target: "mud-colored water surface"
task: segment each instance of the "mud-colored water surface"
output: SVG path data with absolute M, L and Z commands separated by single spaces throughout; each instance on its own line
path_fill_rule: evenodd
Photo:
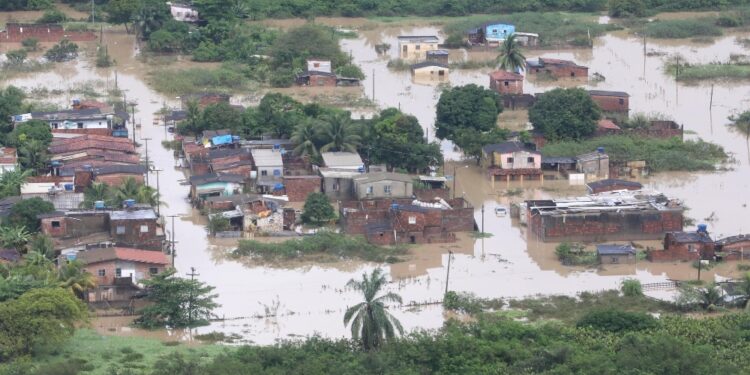
M 341 319 L 346 308 L 360 300 L 358 294 L 344 288 L 346 282 L 376 267 L 383 267 L 393 280 L 387 289 L 400 293 L 408 306 L 394 307 L 394 313 L 407 330 L 437 328 L 443 324 L 443 310 L 437 303 L 444 293 L 448 255 L 452 252 L 450 290 L 471 292 L 483 297 L 521 297 L 539 294 L 571 294 L 617 287 L 624 277 L 633 277 L 645 282 L 695 278 L 697 271 L 688 264 L 655 264 L 644 262 L 589 270 L 562 266 L 553 255 L 554 245 L 539 243 L 527 237 L 526 230 L 508 217 L 495 217 L 493 207 L 525 199 L 584 194 L 584 188 L 561 181 L 530 182 L 490 187 L 478 167 L 457 163 L 457 195 L 464 195 L 476 208 L 476 222 L 482 222 L 481 205 L 485 205 L 484 230 L 493 236 L 479 240 L 467 235 L 452 244 L 413 247 L 410 260 L 389 266 L 349 261 L 332 264 L 291 263 L 272 266 L 228 260 L 225 255 L 232 243 L 209 241 L 201 221 L 188 203 L 184 172 L 176 168 L 172 152 L 159 146 L 161 140 L 171 138 L 161 126 L 153 125 L 153 114 L 165 103 L 177 106 L 176 98 L 161 96 L 143 80 L 149 66 L 134 58 L 137 51 L 131 36 L 105 34 L 105 42 L 118 61 L 118 84 L 130 98 L 138 101 L 135 118 L 144 126 L 136 130 L 137 138 L 152 137 L 149 158 L 159 170 L 162 195 L 168 206 L 160 208 L 163 215 L 174 215 L 177 244 L 176 269 L 183 275 L 195 266 L 201 280 L 216 287 L 218 307 L 215 314 L 225 319 L 191 331 L 235 333 L 262 345 L 280 339 L 318 334 L 334 338 L 348 335 Z M 699 221 L 715 214 L 709 230 L 716 235 L 750 231 L 747 223 L 750 175 L 744 139 L 728 131 L 726 117 L 747 107 L 748 82 L 715 82 L 713 109 L 708 107 L 708 85 L 679 86 L 661 70 L 665 56 L 644 57 L 642 40 L 622 35 L 609 35 L 597 39 L 592 50 L 529 52 L 528 57 L 539 55 L 574 59 L 606 77 L 603 83 L 574 82 L 595 88 L 629 91 L 632 112 L 666 112 L 694 136 L 721 144 L 738 156 L 730 171 L 703 173 L 666 173 L 643 179 L 644 184 L 681 199 L 691 208 L 687 215 Z M 371 98 L 375 81 L 374 101 L 380 108 L 394 106 L 416 116 L 429 132 L 432 141 L 435 106 L 443 85 L 413 84 L 409 72 L 391 72 L 385 67 L 389 58 L 395 58 L 395 47 L 389 56 L 377 56 L 373 46 L 384 41 L 394 46 L 397 34 L 437 34 L 435 27 L 395 28 L 361 30 L 359 38 L 341 41 L 367 75 L 362 92 Z M 57 65 L 53 71 L 3 82 L 31 89 L 38 87 L 63 90 L 92 81 L 105 88 L 114 84 L 114 69 L 97 69 L 86 59 Z M 687 43 L 647 41 L 647 49 L 668 53 L 679 53 L 691 62 L 725 60 L 732 53 L 748 53 L 730 35 L 705 46 Z M 473 83 L 488 86 L 488 69 L 451 71 L 449 81 L 452 86 Z M 122 334 L 126 320 L 110 319 L 96 323 L 104 334 Z M 703 279 L 732 277 L 737 265 L 728 264 L 703 273 Z M 540 92 L 568 82 L 525 82 L 527 92 Z M 443 146 L 448 156 L 455 159 L 460 156 L 447 141 Z M 190 333 L 167 334 L 170 340 L 188 338 Z M 50 99 L 64 104 L 75 94 Z M 521 195 L 506 195 L 508 189 L 522 189 Z M 454 165 L 449 163 L 447 169 L 451 174 Z

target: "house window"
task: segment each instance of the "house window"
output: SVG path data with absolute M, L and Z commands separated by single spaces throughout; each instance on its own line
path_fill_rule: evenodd
M 618 257 L 613 257 L 615 256 L 611 257 L 611 262 L 615 264 L 618 263 L 619 263 L 619 261 Z
M 149 274 L 153 275 L 158 274 L 158 268 L 156 267 L 150 267 L 149 270 Z
M 83 122 L 79 122 L 78 124 L 77 122 L 77 128 L 79 129 L 83 129 L 84 127 L 84 126 Z
M 570 76 L 573 77 L 575 77 L 575 72 L 570 72 Z
M 439 76 L 443 76 L 445 75 L 445 71 L 443 70 L 439 70 L 438 74 Z
M 498 32 L 498 30 L 496 29 L 492 29 L 492 32 L 493 34 Z
M 97 272 L 98 276 L 103 277 L 107 274 L 106 273 L 105 269 L 99 269 Z
M 504 81 L 504 86 L 508 87 L 509 86 L 509 82 L 508 81 Z
M 51 223 L 51 227 L 54 228 L 59 228 L 61 226 L 60 221 L 52 221 Z
M 695 245 L 689 244 L 688 247 L 688 251 L 691 252 L 696 252 L 696 250 L 694 246 Z
M 117 226 L 116 229 L 116 234 L 121 235 L 125 234 L 125 226 Z
M 507 163 L 512 163 L 514 162 L 514 158 L 512 157 L 508 157 L 506 160 Z
M 534 162 L 534 158 L 532 157 L 528 157 L 527 160 L 528 163 L 533 164 Z
M 319 68 L 320 67 L 320 63 L 316 62 L 312 65 L 316 68 Z
M 116 268 L 115 271 L 115 276 L 119 278 L 120 277 L 122 277 L 122 272 L 121 268 Z
M 340 187 L 340 186 L 338 182 L 334 182 L 332 186 L 332 191 L 339 191 Z
M 275 176 L 279 176 L 281 175 L 281 171 L 278 169 L 274 169 L 273 171 L 273 175 Z
M 373 194 L 373 186 L 368 186 L 366 189 L 366 194 L 370 195 Z
M 414 216 L 409 216 L 408 219 L 408 223 L 411 224 L 416 224 L 416 217 Z
M 389 185 L 385 185 L 384 188 L 384 192 L 386 195 L 390 195 L 392 191 L 391 186 Z
M 261 176 L 267 176 L 267 172 L 266 170 L 262 170 L 261 172 Z
M 149 226 L 147 225 L 141 225 L 140 228 L 140 232 L 143 233 L 148 233 L 149 231 Z
M 415 50 L 419 50 L 421 49 L 421 45 L 417 44 L 415 47 Z
M 620 105 L 624 105 L 624 99 L 622 98 L 621 97 L 618 101 Z
M 57 129 L 59 125 L 57 124 L 59 123 L 52 123 L 52 127 L 53 129 Z

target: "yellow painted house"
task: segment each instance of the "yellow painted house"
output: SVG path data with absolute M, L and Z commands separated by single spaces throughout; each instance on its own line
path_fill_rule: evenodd
M 398 36 L 399 50 L 399 57 L 404 60 L 419 61 L 425 60 L 427 51 L 432 51 L 438 49 L 439 40 L 437 36 Z

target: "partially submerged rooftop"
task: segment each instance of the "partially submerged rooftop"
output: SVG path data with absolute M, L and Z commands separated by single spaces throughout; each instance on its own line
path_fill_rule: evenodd
M 591 195 L 576 197 L 545 200 L 529 200 L 525 202 L 527 206 L 534 214 L 545 215 L 557 215 L 601 213 L 606 212 L 618 213 L 626 211 L 677 211 L 681 212 L 685 209 L 680 202 L 674 199 L 670 199 L 659 192 L 648 190 L 619 190 Z

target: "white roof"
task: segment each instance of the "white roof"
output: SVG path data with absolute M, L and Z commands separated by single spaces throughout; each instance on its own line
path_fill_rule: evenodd
M 254 164 L 258 167 L 268 167 L 283 166 L 282 155 L 280 150 L 266 149 L 252 149 L 251 152 L 253 158 Z
M 364 164 L 359 154 L 355 153 L 347 152 L 325 152 L 321 154 L 323 159 L 325 166 L 329 168 L 342 169 L 340 168 L 351 169 L 357 169 L 364 166 Z
M 339 170 L 324 168 L 320 169 L 321 176 L 325 178 L 353 178 L 363 174 L 363 173 L 356 170 Z

